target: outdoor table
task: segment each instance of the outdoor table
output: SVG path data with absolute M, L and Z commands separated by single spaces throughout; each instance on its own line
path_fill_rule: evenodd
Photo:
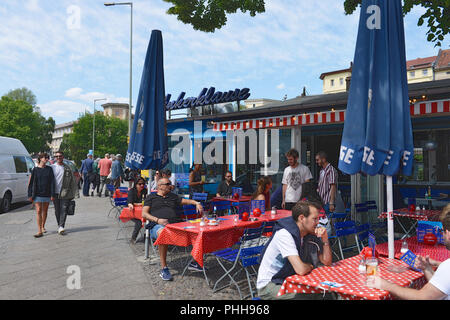
M 345 300 L 386 300 L 394 298 L 388 291 L 365 287 L 366 275 L 358 273 L 358 265 L 362 256 L 358 255 L 353 257 L 333 263 L 331 266 L 325 266 L 314 269 L 308 274 L 304 276 L 296 275 L 286 278 L 279 291 L 278 296 L 288 293 L 322 293 L 326 291 L 334 292 L 338 294 Z M 379 275 L 383 278 L 404 287 L 409 287 L 419 289 L 425 285 L 426 279 L 423 273 L 412 270 L 402 260 L 390 260 L 380 256 L 378 265 Z M 405 271 L 398 274 L 387 270 L 390 263 L 396 266 L 404 267 Z M 343 284 L 343 286 L 327 286 L 321 282 L 328 281 Z
M 450 252 L 445 246 L 441 244 L 437 244 L 434 246 L 427 245 L 423 243 L 418 242 L 417 237 L 412 237 L 404 239 L 408 245 L 408 249 L 417 255 L 420 255 L 424 257 L 428 256 L 433 259 L 441 262 L 447 260 L 450 256 Z M 388 242 L 385 243 L 377 244 L 376 249 L 379 254 L 383 256 L 388 256 Z M 394 243 L 394 254 L 395 258 L 399 259 L 402 253 L 400 252 L 403 240 L 395 240 Z
M 291 215 L 291 211 L 287 210 L 278 210 L 276 215 L 273 217 L 268 213 L 259 217 L 254 221 L 245 221 L 239 220 L 235 226 L 234 219 L 235 215 L 224 216 L 219 218 L 219 225 L 215 226 L 206 225 L 201 227 L 198 219 L 191 221 L 169 224 L 165 226 L 154 244 L 156 245 L 163 244 L 181 246 L 185 247 L 192 245 L 191 254 L 194 260 L 198 262 L 202 268 L 204 264 L 203 258 L 204 254 L 231 247 L 236 243 L 243 234 L 245 229 L 259 227 L 263 221 L 274 221 Z
M 393 211 L 393 215 L 395 219 L 405 233 L 401 239 L 412 236 L 412 232 L 416 229 L 417 225 L 417 221 L 421 220 L 422 221 L 431 221 L 436 220 L 441 211 L 437 210 L 422 210 L 410 211 L 406 208 L 401 208 L 403 209 L 398 209 Z M 416 221 L 412 225 L 407 231 L 406 227 L 402 223 L 401 218 L 408 218 Z M 387 216 L 387 212 L 383 212 L 377 217 L 380 219 L 385 219 Z
M 233 203 L 240 202 L 247 202 L 251 201 L 251 196 L 241 196 L 241 197 L 237 199 L 230 197 L 214 197 L 212 198 L 212 202 L 219 201 L 228 201 Z

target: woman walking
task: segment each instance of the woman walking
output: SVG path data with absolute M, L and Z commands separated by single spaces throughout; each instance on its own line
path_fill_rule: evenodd
M 128 206 L 130 210 L 134 210 L 134 205 L 141 205 L 147 194 L 147 189 L 145 189 L 145 178 L 139 177 L 136 181 L 134 187 L 128 191 Z M 142 221 L 135 218 L 131 220 L 135 223 L 135 225 L 131 239 L 131 243 L 134 244 L 136 243 L 137 237 L 142 226 Z
M 38 163 L 37 167 L 33 168 L 28 187 L 28 194 L 29 200 L 35 203 L 35 206 L 37 215 L 38 233 L 33 236 L 37 238 L 42 237 L 45 232 L 46 234 L 45 225 L 47 217 L 48 208 L 50 201 L 54 200 L 55 190 L 55 181 L 53 171 L 51 167 L 46 165 L 46 164 L 50 156 L 46 153 L 38 153 Z

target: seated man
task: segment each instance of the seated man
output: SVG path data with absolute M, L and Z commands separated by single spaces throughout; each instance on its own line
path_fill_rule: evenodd
M 232 187 L 234 187 L 236 183 L 232 179 L 232 173 L 231 171 L 227 171 L 225 175 L 225 180 L 224 180 L 219 184 L 216 195 L 218 197 L 232 196 Z
M 378 276 L 375 276 L 367 281 L 367 286 L 388 291 L 400 299 L 409 300 L 450 300 L 450 258 L 441 263 L 432 259 L 417 256 L 415 266 L 423 271 L 428 282 L 426 285 L 419 290 L 403 287 L 385 280 Z M 443 227 L 443 235 L 444 243 L 447 249 L 450 250 L 450 203 L 443 210 L 440 217 Z M 433 271 L 433 267 L 438 267 L 436 271 Z
M 292 217 L 288 217 L 277 221 L 274 228 L 272 237 L 266 245 L 261 255 L 262 259 L 258 272 L 257 285 L 258 294 L 261 299 L 317 299 L 322 298 L 322 294 L 300 294 L 290 293 L 277 297 L 277 294 L 282 284 L 286 278 L 294 274 L 305 275 L 315 268 L 319 266 L 320 263 L 329 266 L 332 262 L 332 254 L 325 228 L 318 228 L 320 205 L 313 202 L 305 201 L 299 201 L 294 206 L 292 210 Z
M 195 205 L 198 212 L 203 213 L 203 206 L 197 201 L 182 198 L 171 192 L 171 182 L 166 178 L 160 178 L 157 183 L 157 193 L 148 195 L 145 200 L 142 215 L 146 220 L 151 221 L 147 227 L 149 229 L 150 235 L 153 239 L 157 239 L 166 224 L 182 222 L 181 217 L 177 214 L 177 210 L 183 205 Z M 167 257 L 168 245 L 159 245 L 159 250 L 161 265 L 160 275 L 162 279 L 167 281 L 173 279 L 167 266 L 166 257 Z M 191 263 L 189 270 L 202 271 L 202 269 L 197 263 Z

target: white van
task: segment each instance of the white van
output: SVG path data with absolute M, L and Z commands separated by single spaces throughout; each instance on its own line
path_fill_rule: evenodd
M 0 137 L 0 212 L 9 212 L 12 203 L 20 202 L 28 200 L 28 184 L 31 172 L 35 165 L 27 150 L 20 140 L 6 137 Z

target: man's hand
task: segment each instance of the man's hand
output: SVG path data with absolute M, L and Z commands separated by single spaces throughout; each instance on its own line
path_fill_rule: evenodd
M 202 214 L 203 212 L 203 205 L 202 207 L 201 203 L 198 203 L 197 201 L 196 206 L 197 213 Z
M 128 204 L 128 207 L 130 210 L 134 210 L 134 208 L 133 204 L 129 203 L 131 204 Z
M 383 290 L 387 290 L 385 288 L 389 286 L 389 282 L 385 280 L 378 276 L 368 276 L 365 284 L 367 287 L 372 288 Z
M 329 210 L 330 212 L 334 212 L 335 210 L 335 205 L 333 204 L 329 204 Z
M 328 241 L 328 237 L 326 228 L 322 227 L 317 227 L 315 230 L 315 234 L 317 237 L 322 239 L 322 242 L 324 242 Z
M 285 209 L 285 201 L 283 200 L 281 205 L 282 209 Z
M 168 224 L 170 222 L 166 219 L 162 219 L 160 218 L 157 220 L 158 224 L 159 224 L 164 226 Z

